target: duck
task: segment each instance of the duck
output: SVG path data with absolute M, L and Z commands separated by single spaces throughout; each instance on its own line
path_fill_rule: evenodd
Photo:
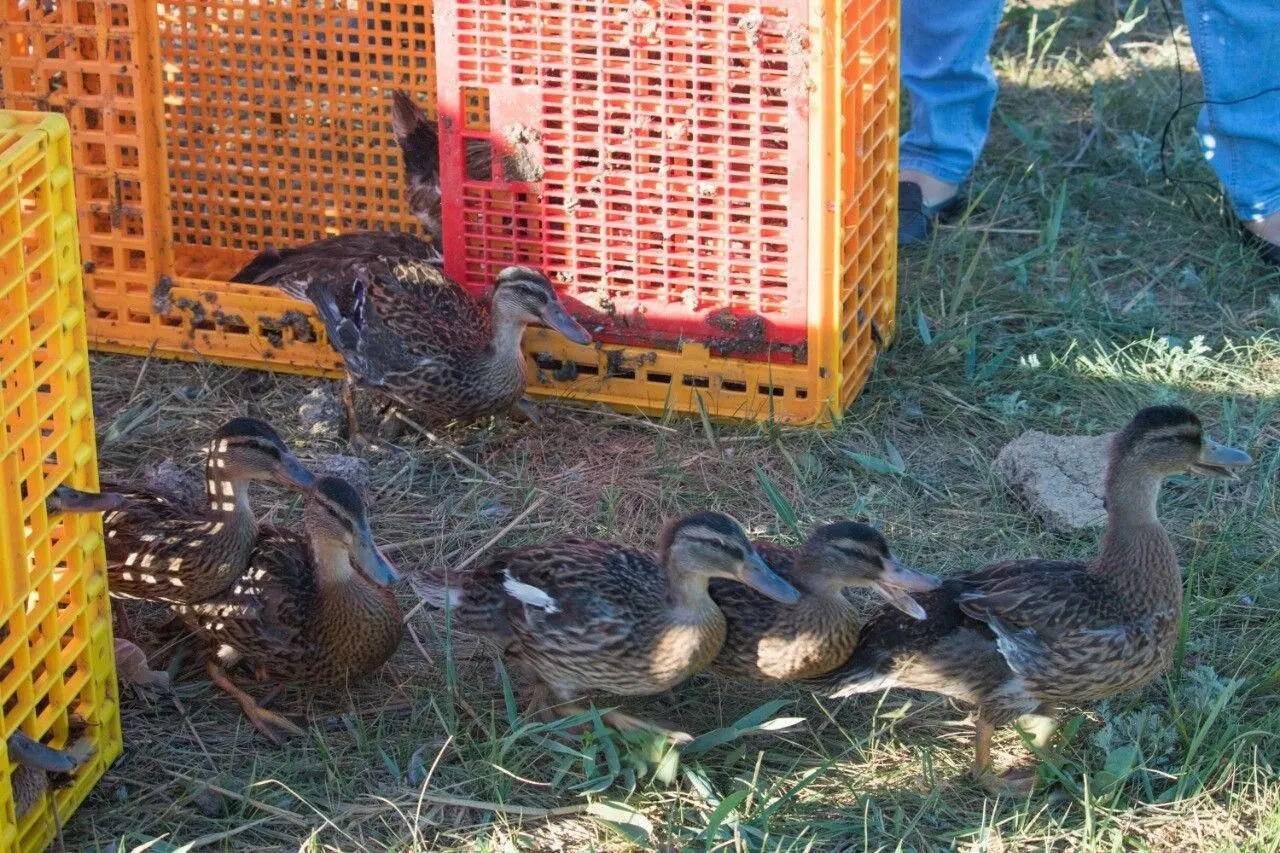
M 319 476 L 307 496 L 300 531 L 267 527 L 260 534 L 246 568 L 226 592 L 196 604 L 178 606 L 173 609 L 208 651 L 204 669 L 214 683 L 238 702 L 251 725 L 276 745 L 303 731 L 285 716 L 267 710 L 234 682 L 227 671 L 241 663 L 278 688 L 292 684 L 312 690 L 340 686 L 371 674 L 393 656 L 403 636 L 403 615 L 391 587 L 398 578 L 395 569 L 376 546 L 363 500 L 354 486 L 339 477 Z
M 442 228 L 441 207 L 442 193 L 440 169 L 440 143 L 437 123 L 422 110 L 408 91 L 398 88 L 392 91 L 391 123 L 394 136 L 401 151 L 405 183 L 410 211 L 434 239 L 438 249 Z M 492 146 L 488 139 L 466 138 L 464 166 L 468 180 L 489 181 L 492 177 Z
M 250 500 L 249 487 L 254 480 L 267 480 L 303 493 L 316 481 L 310 470 L 296 457 L 271 425 L 255 418 L 237 417 L 226 422 L 216 431 L 209 444 L 205 475 L 208 504 L 196 506 L 181 496 L 134 483 L 103 481 L 102 492 L 118 504 L 102 515 L 109 592 L 115 601 L 119 635 L 129 637 L 133 632 L 119 599 L 139 599 L 170 604 L 192 604 L 225 591 L 244 571 L 260 527 Z
M 656 554 L 617 543 L 577 537 L 502 552 L 477 568 L 455 578 L 440 569 L 420 574 L 414 587 L 428 605 L 451 611 L 456 626 L 489 638 L 502 649 L 507 666 L 534 679 L 534 710 L 550 694 L 558 704 L 549 711 L 563 717 L 586 710 L 579 700 L 590 695 L 643 696 L 664 692 L 712 663 L 724 642 L 727 623 L 707 589 L 712 578 L 734 579 L 781 603 L 795 603 L 800 593 L 773 571 L 753 547 L 739 522 L 723 513 L 702 511 L 674 520 L 664 527 Z M 604 721 L 620 731 L 646 731 L 681 743 L 689 737 L 615 710 L 604 715 Z
M 92 739 L 86 736 L 87 725 L 83 719 L 73 714 L 68 719 L 68 748 L 60 749 L 48 746 L 28 736 L 20 730 L 15 730 L 6 740 L 8 758 L 14 768 L 10 777 L 10 784 L 15 810 L 15 817 L 19 822 L 35 806 L 47 791 L 61 788 L 71 783 L 73 776 L 96 752 Z
M 821 675 L 846 661 L 859 640 L 860 626 L 858 610 L 845 595 L 846 588 L 870 588 L 912 619 L 925 619 L 925 613 L 910 593 L 935 590 L 942 582 L 935 576 L 912 569 L 893 557 L 884 537 L 874 527 L 848 520 L 827 524 L 813 530 L 798 550 L 759 540 L 752 544 L 771 569 L 801 593 L 798 603 L 785 606 L 744 585 L 720 579 L 712 580 L 709 588 L 712 599 L 724 614 L 727 627 L 723 647 L 708 670 L 723 679 L 758 682 L 787 682 Z
M 1015 722 L 1026 730 L 1038 750 L 1048 747 L 1063 707 L 1100 700 L 1149 682 L 1170 666 L 1182 611 L 1183 586 L 1177 553 L 1158 517 L 1157 504 L 1164 478 L 1186 473 L 1229 478 L 1252 461 L 1246 452 L 1213 442 L 1194 413 L 1182 406 L 1157 406 L 1141 410 L 1112 438 L 1105 484 L 1106 527 L 1098 554 L 1087 559 L 1057 560 L 1034 558 L 1000 562 L 966 575 L 946 579 L 939 588 L 916 597 L 927 618 L 906 618 L 898 611 L 884 607 L 867 619 L 851 657 L 831 671 L 803 685 L 832 699 L 899 687 L 941 694 L 976 708 L 976 730 L 970 774 L 991 790 L 1027 793 L 1034 787 L 1036 773 L 1016 769 L 998 777 L 991 771 L 991 742 L 995 729 Z
M 591 335 L 569 314 L 548 278 L 539 269 L 513 265 L 498 272 L 488 304 L 474 297 L 414 248 L 401 253 L 372 255 L 365 250 L 366 235 L 340 235 L 297 249 L 276 252 L 272 260 L 258 256 L 234 280 L 273 286 L 298 299 L 313 303 L 332 343 L 345 362 L 346 378 L 342 395 L 348 439 L 357 447 L 364 444 L 355 407 L 355 388 L 366 388 L 414 416 L 418 424 L 428 428 L 521 410 L 527 378 L 521 343 L 526 326 L 541 323 L 581 346 L 591 343 Z

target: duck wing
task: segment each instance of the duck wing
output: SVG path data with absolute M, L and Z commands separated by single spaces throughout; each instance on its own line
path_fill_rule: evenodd
M 877 608 L 862 625 L 857 646 L 846 662 L 825 675 L 804 681 L 805 686 L 824 695 L 839 697 L 900 687 L 940 693 L 978 704 L 1015 676 L 999 645 L 999 630 L 1028 642 L 1033 638 L 1045 642 L 1032 626 L 1041 625 L 1043 630 L 1063 624 L 1069 605 L 1059 599 L 1074 600 L 1086 565 L 1076 562 L 1029 560 L 997 564 L 969 575 L 947 579 L 939 589 L 912 595 L 927 615 L 919 621 L 886 604 Z
M 443 258 L 435 247 L 413 235 L 401 232 L 366 231 L 345 233 L 292 248 L 268 248 L 262 251 L 230 280 L 239 283 L 277 285 L 296 277 L 309 278 L 324 272 L 333 272 L 352 263 L 369 262 L 382 258 L 399 258 L 424 262 L 442 268 Z
M 999 564 L 963 579 L 965 588 L 955 599 L 963 613 L 986 624 L 994 634 L 997 647 L 1011 669 L 1035 695 L 1066 700 L 1103 697 L 1144 681 L 1163 664 L 1163 637 L 1176 628 L 1178 613 L 1172 609 L 1136 617 L 1126 612 L 1104 578 L 1090 571 L 1087 563 L 1067 561 L 1025 560 Z
M 645 621 L 646 603 L 652 610 L 665 588 L 665 572 L 650 554 L 592 540 L 570 539 L 543 546 L 499 554 L 464 583 L 458 611 L 461 621 L 489 633 L 519 636 L 524 643 L 552 647 L 564 655 L 597 653 L 607 649 L 628 647 L 640 622 Z
M 251 661 L 292 660 L 303 647 L 309 624 L 317 615 L 318 592 L 309 545 L 305 537 L 288 531 L 268 529 L 262 532 L 244 573 L 225 593 L 202 602 L 174 608 L 189 626 L 211 643 L 229 646 Z

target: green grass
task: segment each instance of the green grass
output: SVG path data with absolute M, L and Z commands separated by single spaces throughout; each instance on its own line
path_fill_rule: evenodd
M 1277 849 L 1280 845 L 1280 741 L 1277 474 L 1280 469 L 1280 275 L 1262 268 L 1221 223 L 1221 201 L 1195 148 L 1189 109 L 1177 120 L 1167 161 L 1205 221 L 1159 175 L 1158 138 L 1177 97 L 1173 44 L 1159 8 L 1039 1 L 1012 3 L 996 44 L 1003 92 L 967 222 L 943 229 L 931 247 L 903 252 L 897 342 L 842 425 L 831 432 L 713 424 L 697 418 L 656 422 L 557 407 L 540 427 L 504 423 L 449 436 L 489 477 L 414 439 L 372 460 L 369 489 L 376 534 L 403 567 L 460 563 L 510 525 L 502 545 L 541 541 L 567 531 L 649 544 L 666 516 L 706 506 L 730 510 L 757 535 L 790 542 L 822 520 L 857 515 L 878 524 L 903 559 L 951 575 L 1003 557 L 1086 555 L 1096 535 L 1049 536 L 990 471 L 996 451 L 1027 428 L 1088 434 L 1118 428 L 1140 405 L 1175 400 L 1194 406 L 1218 438 L 1248 449 L 1257 462 L 1238 484 L 1179 477 L 1167 484 L 1160 508 L 1187 570 L 1185 636 L 1168 677 L 1070 717 L 1065 741 L 1042 774 L 1051 787 L 1025 801 L 991 800 L 965 778 L 971 728 L 947 703 L 898 693 L 835 703 L 797 691 L 728 687 L 705 677 L 629 708 L 705 736 L 681 757 L 623 738 L 588 716 L 585 734 L 522 719 L 513 687 L 486 646 L 424 611 L 410 620 L 414 636 L 372 682 L 349 694 L 312 699 L 310 738 L 272 750 L 203 679 L 180 680 L 175 699 L 124 697 L 125 754 L 65 830 L 69 849 L 147 849 L 473 850 L 750 850 Z M 314 382 L 245 371 L 97 356 L 93 364 L 104 470 L 124 475 L 169 458 L 194 471 L 212 423 L 235 412 L 268 416 L 306 459 L 345 451 L 333 434 L 305 434 L 295 412 Z M 297 519 L 298 504 L 264 489 L 256 496 L 269 520 Z M 1015 732 L 996 740 L 1003 761 L 1026 755 Z M 1184 65 L 1193 63 L 1183 28 L 1177 31 Z M 1200 96 L 1190 67 L 1188 99 Z

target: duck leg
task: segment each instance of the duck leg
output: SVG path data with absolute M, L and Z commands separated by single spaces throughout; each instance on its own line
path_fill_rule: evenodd
M 994 725 L 979 715 L 976 725 L 974 748 L 974 757 L 970 767 L 970 775 L 977 780 L 983 780 L 989 777 L 991 768 L 991 744 L 994 731 Z
M 348 372 L 342 387 L 341 398 L 346 420 L 346 436 L 350 444 L 357 454 L 362 454 L 367 449 L 368 443 L 360 431 L 359 420 L 355 402 L 355 389 L 356 379 Z
M 1031 766 L 1011 769 L 999 777 L 1007 793 L 1024 796 L 1030 793 L 1034 788 L 1038 778 L 1038 767 L 1040 755 L 1044 753 L 1057 729 L 1057 717 L 1038 712 L 1023 717 L 1017 722 L 1018 727 L 1031 736 L 1031 741 L 1037 753 Z
M 519 401 L 512 405 L 512 414 L 516 414 L 522 417 L 529 422 L 536 425 L 542 423 L 542 417 L 538 408 L 534 402 L 528 397 L 524 397 Z
M 549 689 L 540 679 L 534 683 L 527 705 L 527 713 L 534 715 L 544 721 L 549 721 L 548 717 L 550 716 Z
M 272 743 L 278 746 L 283 744 L 289 736 L 303 734 L 304 730 L 283 716 L 264 709 L 248 694 L 235 685 L 218 664 L 211 660 L 206 663 L 206 671 L 213 682 L 236 701 L 251 724 Z
M 126 640 L 136 645 L 136 637 L 131 624 L 129 617 L 122 600 L 117 598 L 112 600 L 112 605 L 116 621 L 115 630 L 115 637 Z

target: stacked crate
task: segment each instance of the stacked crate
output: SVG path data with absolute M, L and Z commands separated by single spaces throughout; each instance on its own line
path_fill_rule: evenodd
M 567 396 L 655 413 L 670 410 L 807 423 L 837 418 L 861 389 L 894 322 L 896 249 L 897 5 L 893 0 L 478 0 L 339 0 L 329 3 L 217 0 L 196 4 L 45 0 L 20 7 L 6 0 L 7 51 L 0 58 L 0 105 L 64 110 L 73 125 L 92 341 L 96 347 L 334 375 L 340 365 L 311 309 L 266 290 L 226 282 L 256 252 L 360 228 L 414 229 L 389 120 L 390 90 L 408 88 L 440 119 L 445 198 L 443 243 L 449 275 L 480 293 L 503 265 L 539 265 L 562 289 L 571 310 L 596 336 L 597 346 L 579 347 L 538 329 L 525 337 L 534 393 Z M 467 140 L 486 140 L 495 154 L 489 175 L 467 175 L 463 162 Z
M 96 491 L 97 471 L 80 253 L 68 122 L 61 115 L 0 112 L 0 424 L 0 690 L 0 732 L 6 738 L 16 730 L 59 748 L 67 745 L 69 715 L 83 717 L 97 751 L 78 771 L 70 785 L 54 791 L 57 817 L 65 822 L 122 750 L 101 524 L 98 515 L 49 515 L 44 501 L 60 483 Z M 15 766 L 6 749 L 0 759 L 0 850 L 44 850 L 55 834 L 55 810 L 48 794 L 17 821 L 10 782 Z

